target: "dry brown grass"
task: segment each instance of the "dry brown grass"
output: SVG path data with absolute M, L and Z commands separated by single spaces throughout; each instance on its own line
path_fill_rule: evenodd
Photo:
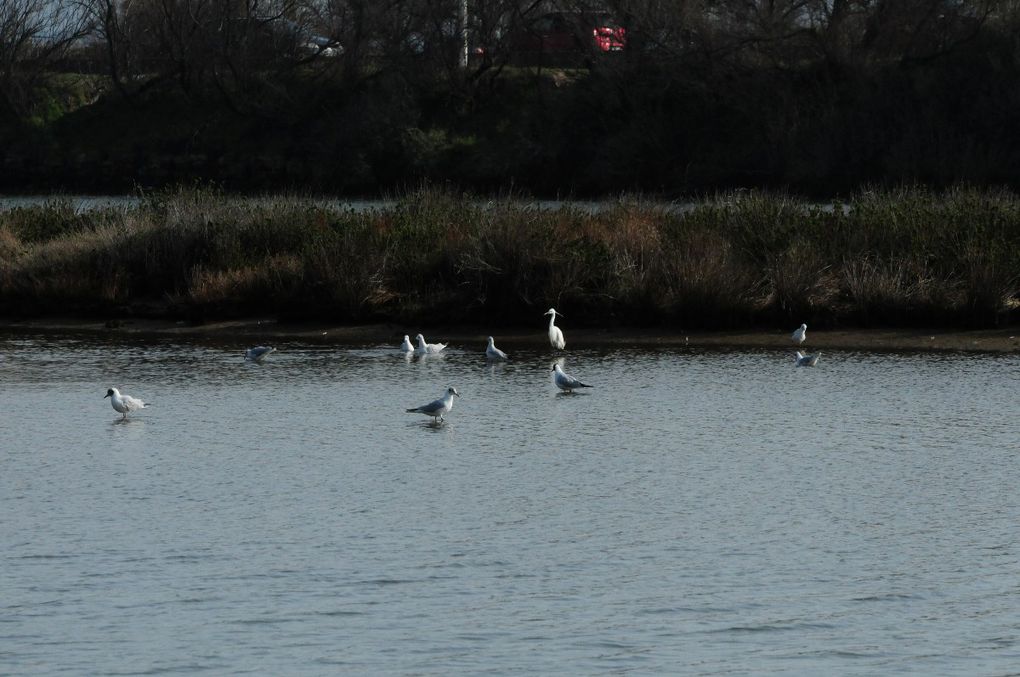
M 289 197 L 249 200 L 193 190 L 148 196 L 139 208 L 77 215 L 60 206 L 0 213 L 0 303 L 7 312 L 114 312 L 135 306 L 159 306 L 206 316 L 256 312 L 354 322 L 375 319 L 494 323 L 531 323 L 550 305 L 566 311 L 576 324 L 669 324 L 692 328 L 799 322 L 881 324 L 992 324 L 1007 321 L 1017 298 L 1020 267 L 1020 200 L 1011 194 L 960 190 L 937 196 L 919 189 L 864 195 L 835 210 L 815 209 L 779 194 L 737 193 L 711 198 L 685 210 L 631 199 L 594 213 L 570 205 L 550 211 L 513 198 L 486 203 L 446 191 L 422 189 L 400 198 L 393 207 L 360 213 Z

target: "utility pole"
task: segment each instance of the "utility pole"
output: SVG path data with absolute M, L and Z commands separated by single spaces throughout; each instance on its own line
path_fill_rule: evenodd
M 460 15 L 459 20 L 462 43 L 460 53 L 460 67 L 464 69 L 468 68 L 469 54 L 469 41 L 468 18 L 468 0 L 460 0 Z

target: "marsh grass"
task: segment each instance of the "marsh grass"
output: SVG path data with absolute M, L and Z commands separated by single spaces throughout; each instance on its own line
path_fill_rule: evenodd
M 549 210 L 512 196 L 488 202 L 447 190 L 424 187 L 402 195 L 389 207 L 358 212 L 298 197 L 246 199 L 203 190 L 183 189 L 144 196 L 138 207 L 77 213 L 65 202 L 0 212 L 0 309 L 9 314 L 88 314 L 139 313 L 204 318 L 273 313 L 284 318 L 354 322 L 376 320 L 530 325 L 550 305 L 567 311 L 576 325 L 657 325 L 690 328 L 721 328 L 804 321 L 816 325 L 994 325 L 1010 321 L 1020 287 L 1020 201 L 1014 193 L 960 188 L 939 194 L 918 187 L 893 191 L 864 191 L 841 205 L 812 206 L 778 193 L 734 192 L 679 206 L 628 198 L 594 212 L 569 204 Z

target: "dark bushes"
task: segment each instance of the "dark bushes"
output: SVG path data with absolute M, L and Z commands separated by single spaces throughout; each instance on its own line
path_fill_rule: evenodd
M 551 305 L 566 311 L 577 324 L 721 328 L 805 321 L 814 325 L 991 325 L 1009 322 L 1020 284 L 1020 200 L 1014 193 L 960 189 L 939 194 L 923 189 L 862 193 L 844 204 L 819 207 L 774 194 L 737 192 L 686 205 L 623 201 L 592 211 L 569 205 L 549 210 L 516 198 L 489 202 L 442 190 L 422 189 L 405 195 L 389 207 L 357 211 L 298 198 L 240 199 L 202 191 L 180 191 L 149 196 L 138 208 L 77 214 L 60 204 L 0 213 L 0 307 L 7 313 L 95 313 L 142 312 L 203 317 L 274 314 L 287 318 L 359 322 L 378 320 L 530 325 Z

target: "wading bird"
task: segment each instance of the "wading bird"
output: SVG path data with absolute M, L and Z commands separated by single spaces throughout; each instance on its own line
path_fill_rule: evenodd
M 592 387 L 569 375 L 564 372 L 557 362 L 552 368 L 555 385 L 562 390 L 568 393 L 577 388 L 585 388 Z
M 791 337 L 794 342 L 801 344 L 806 340 L 806 333 L 807 325 L 803 324 L 792 333 Z
M 507 353 L 495 347 L 493 337 L 489 336 L 488 339 L 488 344 L 486 350 L 486 355 L 487 359 L 495 361 L 504 361 L 508 359 Z
M 110 397 L 112 406 L 116 412 L 123 414 L 123 418 L 127 418 L 127 413 L 142 409 L 149 406 L 140 399 L 127 395 L 122 395 L 117 388 L 110 388 L 104 398 Z
M 565 348 L 565 339 L 562 331 L 554 324 L 557 314 L 562 315 L 553 308 L 551 308 L 544 314 L 551 315 L 548 330 L 548 334 L 550 343 L 553 348 L 561 350 Z
M 409 413 L 420 413 L 432 417 L 435 422 L 444 422 L 444 415 L 452 410 L 454 396 L 460 397 L 459 393 L 455 388 L 451 386 L 447 390 L 444 396 L 430 403 L 414 408 L 410 408 L 406 410 Z
M 419 355 L 436 354 L 442 351 L 447 345 L 447 344 L 440 343 L 430 344 L 426 342 L 422 334 L 416 334 L 416 338 L 418 345 L 414 352 Z
M 821 353 L 820 352 L 813 355 L 803 355 L 800 351 L 796 351 L 795 356 L 795 364 L 799 367 L 812 367 L 816 366 L 819 357 Z

